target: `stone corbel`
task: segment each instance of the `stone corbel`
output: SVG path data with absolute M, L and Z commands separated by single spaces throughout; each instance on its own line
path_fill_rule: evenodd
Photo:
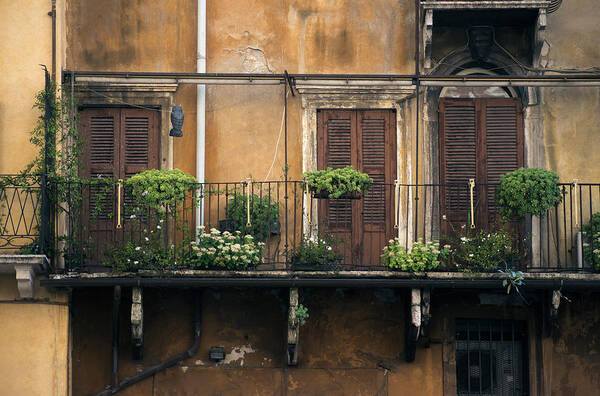
M 286 352 L 288 365 L 297 365 L 298 359 L 299 324 L 299 321 L 296 314 L 296 309 L 299 303 L 299 295 L 298 288 L 290 288 L 289 300 L 288 321 L 287 344 L 287 348 Z
M 425 73 L 429 72 L 432 66 L 431 55 L 432 51 L 433 23 L 433 9 L 425 9 L 424 21 L 422 30 L 423 40 L 423 62 Z
M 417 342 L 419 337 L 422 322 L 421 307 L 421 290 L 416 288 L 411 290 L 411 299 L 409 316 L 410 320 L 406 333 L 405 342 L 405 359 L 407 362 L 411 362 L 415 360 Z
M 133 287 L 132 290 L 131 322 L 132 334 L 132 356 L 133 360 L 143 360 L 143 291 L 141 287 Z
M 545 8 L 539 8 L 538 13 L 535 29 L 535 47 L 533 63 L 537 67 L 541 66 L 542 61 L 542 57 L 545 56 L 543 52 L 544 46 L 547 45 L 545 41 L 546 33 L 546 25 L 547 23 L 546 18 L 547 12 Z
M 34 298 L 35 288 L 35 277 L 37 274 L 46 273 L 49 268 L 49 262 L 45 255 L 0 255 L 0 273 L 9 273 L 14 272 L 16 277 L 18 292 L 19 290 L 19 297 L 23 299 L 30 299 Z

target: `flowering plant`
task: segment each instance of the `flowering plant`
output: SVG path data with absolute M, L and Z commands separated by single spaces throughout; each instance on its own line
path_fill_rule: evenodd
M 291 261 L 295 268 L 308 267 L 324 267 L 336 265 L 342 261 L 343 257 L 333 247 L 336 242 L 332 237 L 326 234 L 322 234 L 312 238 L 304 236 L 300 242 L 291 252 Z
M 453 244 L 454 248 L 451 255 L 451 260 L 459 270 L 466 271 L 487 271 L 496 270 L 499 268 L 511 268 L 519 258 L 519 250 L 508 231 L 501 229 L 494 231 L 481 230 L 471 236 L 463 236 Z
M 592 264 L 597 271 L 600 270 L 600 212 L 595 212 L 592 216 L 589 223 L 588 223 L 582 227 L 585 236 L 585 240 L 583 244 L 583 252 L 586 262 Z
M 441 248 L 438 242 L 424 242 L 420 239 L 414 243 L 411 250 L 401 246 L 399 237 L 389 241 L 389 243 L 383 250 L 382 258 L 389 268 L 404 271 L 424 271 L 436 269 L 440 265 L 442 260 L 450 253 L 450 246 L 446 245 Z
M 250 235 L 243 235 L 238 231 L 231 233 L 227 231 L 222 232 L 212 227 L 207 233 L 203 225 L 198 227 L 199 235 L 197 242 L 191 242 L 192 249 L 191 266 L 195 268 L 211 268 L 231 270 L 242 270 L 256 267 L 261 261 L 263 242 L 254 242 L 254 238 Z

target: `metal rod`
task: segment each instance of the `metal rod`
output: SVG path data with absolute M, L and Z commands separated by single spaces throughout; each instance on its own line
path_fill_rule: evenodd
M 284 152 L 284 179 L 285 183 L 284 188 L 285 216 L 285 258 L 287 263 L 289 254 L 288 249 L 289 245 L 288 244 L 288 143 L 287 120 L 288 116 L 287 111 L 287 96 L 288 82 L 291 80 L 286 70 L 285 72 L 286 78 L 286 84 L 284 84 Z M 291 85 L 289 89 L 293 91 Z
M 121 298 L 121 286 L 117 285 L 118 286 L 114 286 L 113 297 L 113 329 L 112 352 L 112 385 L 115 386 L 118 384 L 118 361 L 119 339 L 119 323 L 120 325 L 119 317 Z

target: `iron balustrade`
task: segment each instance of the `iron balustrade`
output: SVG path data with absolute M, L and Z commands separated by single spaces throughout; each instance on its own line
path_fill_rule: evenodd
M 312 197 L 301 181 L 233 182 L 196 184 L 161 217 L 157 210 L 139 203 L 126 187 L 120 198 L 122 228 L 117 228 L 117 181 L 101 180 L 58 187 L 51 182 L 49 187 L 62 191 L 63 202 L 53 204 L 55 231 L 48 254 L 65 270 L 103 271 L 118 269 L 114 260 L 126 246 L 141 247 L 154 226 L 153 236 L 162 247 L 174 247 L 172 254 L 166 258 L 170 268 L 180 268 L 196 237 L 195 212 L 202 209 L 206 232 L 213 228 L 222 231 L 249 233 L 265 244 L 259 269 L 296 269 L 293 253 L 305 236 L 314 238 L 327 228 L 337 242 L 333 247 L 343 258 L 331 264 L 328 269 L 386 270 L 379 257 L 389 239 L 397 238 L 403 246 L 410 247 L 418 239 L 447 241 L 452 237 L 470 235 L 481 230 L 493 230 L 499 219 L 494 203 L 496 184 L 475 184 L 472 192 L 468 182 L 452 184 L 375 184 L 360 206 L 352 200 L 329 201 L 338 215 L 336 223 L 319 217 L 326 213 L 320 206 L 325 201 Z M 592 236 L 585 233 L 584 228 L 595 213 L 600 211 L 600 183 L 561 183 L 562 202 L 548 211 L 547 215 L 540 219 L 530 217 L 508 228 L 515 239 L 521 241 L 521 259 L 514 265 L 523 271 L 593 271 L 591 252 L 600 248 Z M 0 187 L 0 249 L 6 251 L 38 252 L 41 220 L 41 185 L 35 176 L 27 183 L 14 183 L 14 177 L 2 176 Z M 373 233 L 382 219 L 388 222 L 384 233 Z M 352 205 L 362 207 L 362 212 L 348 212 Z M 450 265 L 442 265 L 439 270 L 457 270 Z

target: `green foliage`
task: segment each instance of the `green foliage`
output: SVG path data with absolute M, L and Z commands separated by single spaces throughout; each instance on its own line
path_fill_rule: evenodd
M 505 218 L 511 220 L 519 220 L 528 214 L 541 217 L 545 216 L 548 210 L 558 204 L 562 201 L 562 195 L 558 185 L 559 179 L 555 173 L 543 169 L 535 168 L 521 168 L 502 176 L 497 192 L 497 202 L 500 214 Z
M 340 263 L 344 257 L 335 251 L 334 247 L 337 241 L 327 234 L 323 234 L 313 238 L 304 236 L 298 245 L 291 252 L 291 259 L 292 265 L 296 268 L 312 268 L 316 269 L 325 268 L 330 269 Z
M 196 182 L 195 178 L 178 169 L 150 169 L 137 174 L 124 181 L 124 185 L 130 192 L 140 206 L 151 208 L 159 212 L 163 212 L 167 209 L 173 209 L 178 205 L 182 205 L 187 193 L 191 191 L 194 187 Z
M 298 306 L 294 308 L 295 314 L 299 324 L 304 325 L 309 317 L 308 308 L 302 304 L 299 304 Z
M 414 243 L 411 250 L 407 249 L 401 245 L 399 238 L 396 238 L 389 241 L 389 243 L 383 250 L 382 258 L 384 263 L 391 269 L 406 271 L 427 271 L 436 269 L 450 252 L 449 246 L 440 247 L 438 242 L 424 242 L 420 240 Z
M 597 271 L 600 271 L 600 212 L 595 212 L 592 216 L 589 222 L 582 227 L 582 232 L 583 230 L 585 240 L 583 244 L 583 251 L 586 262 L 591 263 Z
M 356 170 L 352 166 L 348 166 L 343 168 L 333 169 L 329 167 L 325 170 L 319 170 L 311 172 L 304 172 L 303 179 L 312 193 L 328 195 L 331 198 L 339 198 L 343 195 L 358 194 L 362 192 L 367 193 L 371 186 L 373 181 L 368 174 L 362 173 Z
M 464 236 L 455 242 L 452 242 L 453 248 L 448 260 L 455 265 L 457 269 L 468 272 L 492 271 L 502 267 L 512 267 L 520 257 L 519 252 L 510 234 L 501 228 L 500 230 L 492 231 L 481 230 L 471 236 Z
M 507 294 L 510 294 L 511 290 L 515 290 L 522 297 L 523 297 L 520 292 L 519 287 L 523 285 L 524 281 L 523 272 L 520 271 L 504 270 L 501 269 L 497 271 L 502 274 L 504 279 L 502 283 L 503 287 L 507 289 Z
M 213 228 L 207 233 L 203 226 L 199 226 L 198 242 L 191 242 L 193 252 L 190 258 L 190 267 L 200 269 L 239 270 L 245 270 L 252 269 L 260 264 L 261 260 L 264 243 L 260 242 L 254 242 L 254 238 L 250 235 L 243 235 L 238 231 L 232 234 L 227 231 L 222 233 L 218 230 Z
M 259 241 L 265 242 L 271 234 L 272 224 L 279 220 L 279 205 L 272 197 L 267 194 L 260 196 L 253 194 L 250 195 L 250 225 L 247 224 L 248 217 L 247 212 L 247 205 L 248 199 L 245 194 L 238 192 L 234 192 L 228 203 L 228 206 L 226 211 L 227 217 L 232 219 L 234 230 L 239 231 L 245 235 L 250 235 Z

